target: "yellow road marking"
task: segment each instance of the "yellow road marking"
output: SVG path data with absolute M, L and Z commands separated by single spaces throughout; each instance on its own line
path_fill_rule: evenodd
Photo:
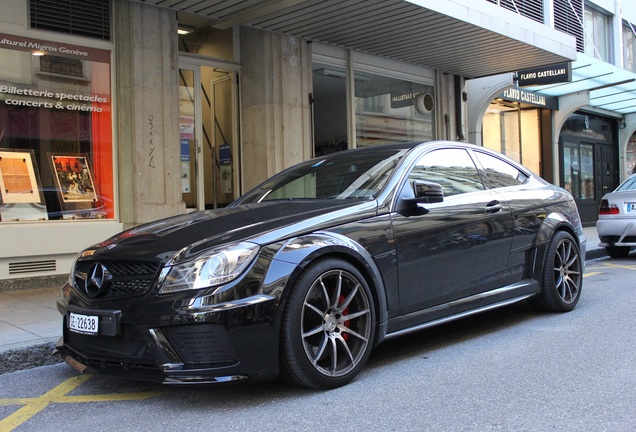
M 613 268 L 621 268 L 631 270 L 636 270 L 636 265 L 622 265 L 611 263 L 605 263 L 605 266 Z
M 11 431 L 25 422 L 51 404 L 68 403 L 102 402 L 107 401 L 121 401 L 140 400 L 159 396 L 163 392 L 154 392 L 119 394 L 115 393 L 111 394 L 72 396 L 66 395 L 92 377 L 89 375 L 80 375 L 69 379 L 60 384 L 48 392 L 41 396 L 33 398 L 10 398 L 0 399 L 0 406 L 15 405 L 25 405 L 12 414 L 0 421 L 0 431 Z
M 594 276 L 600 274 L 602 274 L 602 272 L 587 272 L 582 276 L 585 278 L 590 276 Z

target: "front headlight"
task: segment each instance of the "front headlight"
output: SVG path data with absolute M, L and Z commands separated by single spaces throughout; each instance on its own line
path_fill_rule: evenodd
M 160 294 L 195 289 L 206 288 L 229 282 L 238 277 L 249 265 L 257 255 L 259 249 L 258 245 L 244 242 L 210 250 L 191 261 L 177 264 L 169 268 L 160 290 Z

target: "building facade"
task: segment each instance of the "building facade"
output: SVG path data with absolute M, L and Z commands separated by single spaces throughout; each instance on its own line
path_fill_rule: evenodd
M 496 149 L 525 164 L 546 179 L 571 191 L 577 202 L 584 225 L 591 226 L 596 222 L 599 204 L 603 194 L 611 191 L 634 170 L 635 160 L 633 152 L 636 126 L 636 69 L 634 65 L 634 48 L 636 9 L 634 2 L 606 0 L 567 2 L 546 2 L 538 0 L 523 3 L 524 8 L 516 11 L 530 18 L 561 29 L 575 37 L 577 53 L 576 59 L 570 63 L 552 65 L 471 80 L 467 84 L 468 93 L 476 96 L 469 104 L 469 139 L 476 143 Z M 515 2 L 500 2 L 510 6 Z M 568 78 L 557 77 L 560 73 Z
M 2 190 L 0 205 L 0 285 L 19 286 L 37 278 L 58 278 L 66 273 L 78 251 L 126 228 L 184 212 L 221 207 L 271 175 L 295 163 L 335 150 L 399 141 L 445 139 L 469 141 L 497 148 L 525 163 L 555 183 L 565 185 L 564 153 L 570 164 L 586 150 L 576 120 L 582 114 L 584 125 L 615 128 L 616 134 L 603 135 L 616 149 L 617 180 L 627 172 L 627 143 L 620 141 L 636 128 L 629 114 L 599 109 L 579 94 L 549 95 L 544 90 L 528 89 L 531 95 L 515 105 L 515 71 L 579 61 L 577 28 L 572 17 L 564 12 L 565 26 L 559 21 L 558 1 L 539 1 L 543 8 L 518 8 L 515 2 L 452 0 L 433 5 L 424 1 L 382 0 L 327 2 L 313 0 L 271 1 L 190 2 L 166 0 L 5 0 L 0 25 L 0 174 Z M 567 122 L 569 135 L 560 133 Z M 497 128 L 504 137 L 489 133 Z

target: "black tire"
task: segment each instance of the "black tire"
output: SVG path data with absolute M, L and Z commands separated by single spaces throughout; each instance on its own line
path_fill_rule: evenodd
M 612 258 L 624 258 L 628 256 L 631 249 L 631 247 L 627 246 L 607 246 L 605 248 L 607 255 L 611 257 Z
M 566 312 L 574 309 L 579 300 L 581 292 L 583 279 L 583 267 L 582 258 L 577 243 L 571 235 L 564 231 L 558 231 L 554 235 L 547 249 L 545 262 L 542 271 L 542 291 L 532 300 L 532 304 L 543 310 L 554 312 Z
M 375 314 L 373 300 L 370 290 L 364 278 L 354 266 L 340 259 L 326 259 L 312 265 L 302 273 L 292 288 L 283 313 L 281 328 L 281 378 L 293 384 L 314 388 L 325 389 L 335 388 L 346 384 L 353 380 L 366 363 L 372 347 L 375 330 Z

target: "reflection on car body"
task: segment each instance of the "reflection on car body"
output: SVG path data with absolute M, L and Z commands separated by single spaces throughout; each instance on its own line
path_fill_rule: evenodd
M 473 145 L 439 141 L 378 146 L 326 155 L 287 169 L 236 200 L 227 208 L 171 217 L 126 231 L 80 252 L 56 305 L 63 316 L 64 332 L 57 349 L 66 361 L 80 370 L 173 384 L 212 383 L 281 378 L 292 383 L 320 389 L 345 385 L 359 373 L 374 346 L 386 340 L 442 322 L 522 300 L 546 311 L 567 312 L 577 305 L 582 288 L 586 242 L 573 198 L 566 190 L 551 185 L 500 154 Z M 86 328 L 69 327 L 69 323 L 87 323 Z

